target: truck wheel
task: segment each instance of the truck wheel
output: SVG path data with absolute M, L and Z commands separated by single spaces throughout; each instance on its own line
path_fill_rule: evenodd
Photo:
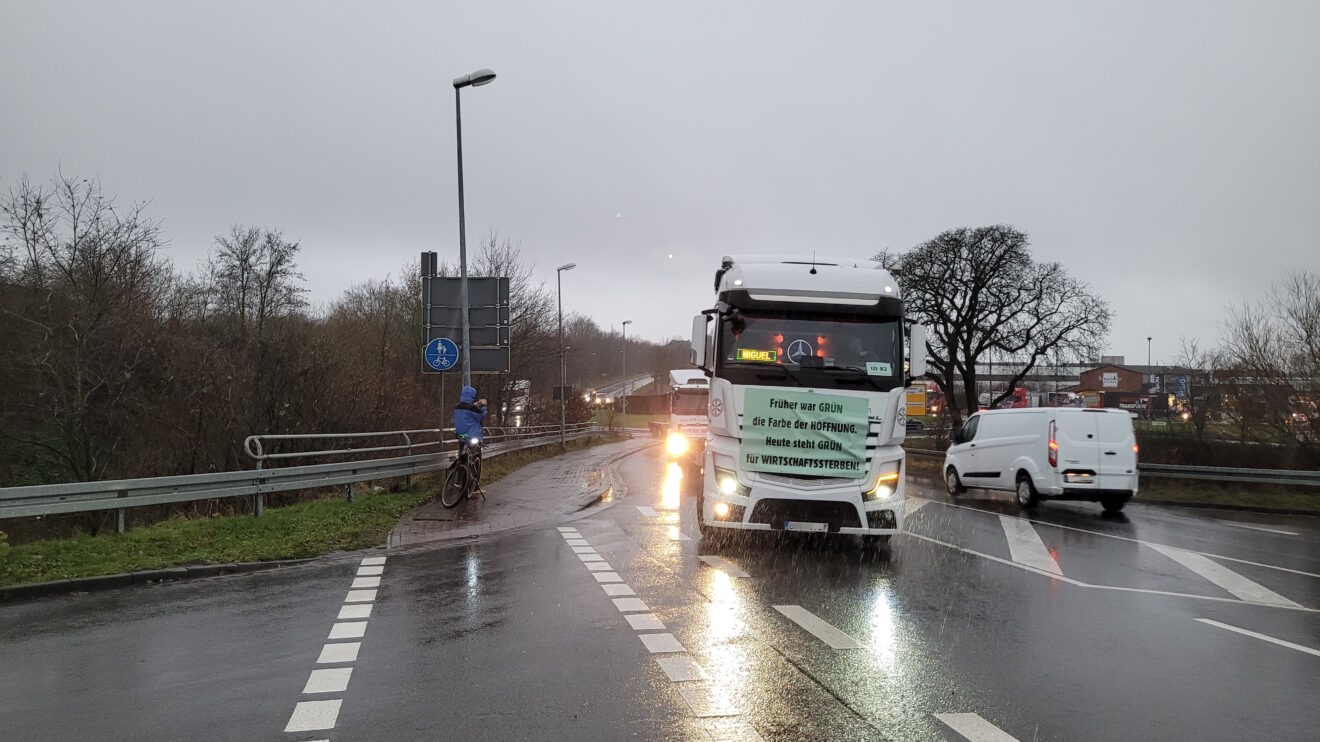
M 962 485 L 954 467 L 950 466 L 947 470 L 945 479 L 948 492 L 951 497 L 956 497 L 966 492 L 966 488 Z
M 1102 497 L 1101 502 L 1103 510 L 1106 514 L 1114 514 L 1122 511 L 1122 510 L 1131 497 L 1130 493 L 1120 495 L 1111 495 Z
M 1023 509 L 1034 509 L 1038 504 L 1040 499 L 1039 495 L 1030 478 L 1031 477 L 1024 472 L 1018 474 L 1016 493 L 1016 501 Z

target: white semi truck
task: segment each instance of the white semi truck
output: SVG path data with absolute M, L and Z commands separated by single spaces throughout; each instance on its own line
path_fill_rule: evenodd
M 873 545 L 902 530 L 904 514 L 904 440 L 906 429 L 905 389 L 910 379 L 925 373 L 925 329 L 917 324 L 906 328 L 900 287 L 888 272 L 872 261 L 813 257 L 751 255 L 725 257 L 715 276 L 716 305 L 692 320 L 692 363 L 709 376 L 708 431 L 698 503 L 698 526 L 704 536 L 722 533 L 721 529 L 814 531 L 862 536 Z
M 708 405 L 709 381 L 701 371 L 690 369 L 670 370 L 669 420 L 665 428 L 666 450 L 670 458 L 682 466 L 685 477 L 699 476 L 707 435 L 708 419 L 707 415 Z

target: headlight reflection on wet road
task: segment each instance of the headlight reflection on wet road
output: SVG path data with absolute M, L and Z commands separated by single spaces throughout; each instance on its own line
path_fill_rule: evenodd
M 870 618 L 871 637 L 868 646 L 875 660 L 877 666 L 890 676 L 901 674 L 901 670 L 898 665 L 896 651 L 896 627 L 891 595 L 886 592 L 879 592 L 872 607 Z
M 738 641 L 746 631 L 746 625 L 742 617 L 744 610 L 743 602 L 734 589 L 731 576 L 715 569 L 712 575 L 710 587 L 711 600 L 707 605 L 706 653 L 708 657 L 707 670 L 711 678 L 711 686 L 713 695 L 730 700 L 742 698 L 747 691 L 748 683 L 747 653 L 744 645 Z
M 683 474 L 681 466 L 676 462 L 670 462 L 667 466 L 662 488 L 660 508 L 670 510 L 678 510 L 680 503 L 680 494 Z

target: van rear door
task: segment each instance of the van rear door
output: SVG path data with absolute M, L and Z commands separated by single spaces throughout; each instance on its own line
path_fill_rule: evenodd
M 1061 409 L 1056 412 L 1056 438 L 1058 445 L 1058 470 L 1064 485 L 1075 484 L 1085 484 L 1099 474 L 1100 454 L 1098 443 L 1098 420 L 1104 413 L 1098 411 Z M 1068 476 L 1068 472 L 1089 472 L 1092 476 Z
M 1099 461 L 1097 489 L 1135 491 L 1137 456 L 1135 448 L 1136 443 L 1130 414 L 1123 412 L 1108 412 L 1096 415 Z

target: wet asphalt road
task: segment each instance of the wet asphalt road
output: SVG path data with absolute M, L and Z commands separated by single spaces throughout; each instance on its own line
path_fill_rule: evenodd
M 957 740 L 1315 739 L 1320 718 L 1320 526 L 1315 519 L 1131 506 L 1125 518 L 1104 519 L 1095 505 L 1046 503 L 1028 522 L 1012 504 L 973 493 L 957 501 L 914 487 L 908 529 L 887 552 L 867 552 L 848 540 L 766 536 L 712 546 L 697 536 L 693 503 L 654 447 L 618 463 L 619 484 L 608 502 L 565 521 L 445 547 L 361 555 L 287 570 L 0 606 L 0 738 L 22 740 L 724 739 Z M 356 657 L 325 657 L 322 647 L 355 645 Z M 284 731 L 298 720 L 329 728 Z

